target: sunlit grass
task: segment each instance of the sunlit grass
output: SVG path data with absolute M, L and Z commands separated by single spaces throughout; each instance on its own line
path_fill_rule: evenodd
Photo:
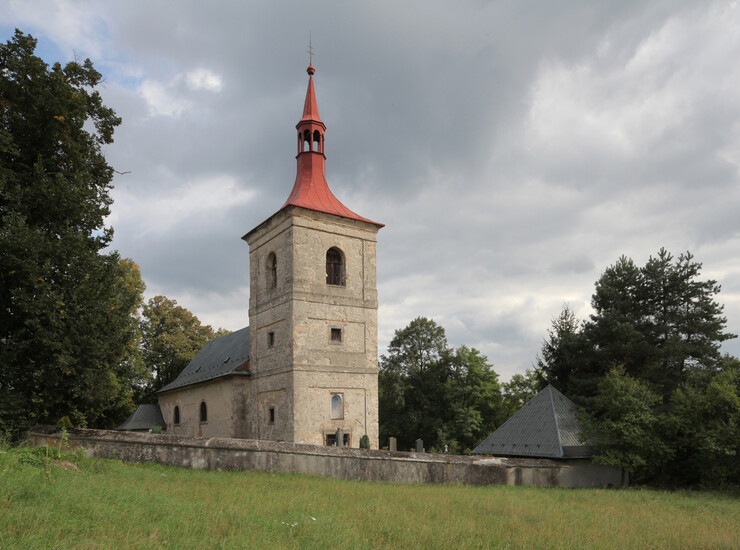
M 635 490 L 569 490 L 516 487 L 412 486 L 342 481 L 304 476 L 241 472 L 209 472 L 98 460 L 69 454 L 67 459 L 78 463 L 81 471 L 69 471 L 53 465 L 47 481 L 44 464 L 21 464 L 22 455 L 31 451 L 3 449 L 0 455 L 0 549 L 21 548 L 529 548 L 740 548 L 740 499 L 724 493 Z

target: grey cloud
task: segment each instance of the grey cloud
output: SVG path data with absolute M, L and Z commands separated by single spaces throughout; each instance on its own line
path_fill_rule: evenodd
M 740 110 L 733 66 L 740 47 L 723 26 L 705 16 L 723 8 L 737 22 L 739 8 L 726 8 L 724 3 L 665 0 L 650 2 L 424 2 L 337 3 L 320 1 L 289 6 L 272 3 L 93 2 L 80 7 L 101 24 L 93 30 L 96 67 L 106 73 L 105 101 L 125 119 L 106 155 L 118 170 L 132 172 L 115 180 L 117 190 L 146 204 L 186 195 L 191 185 L 226 177 L 241 191 L 254 191 L 253 199 L 236 205 L 224 204 L 221 213 L 190 211 L 183 220 L 171 220 L 167 211 L 142 213 L 123 199 L 114 205 L 115 246 L 140 263 L 151 288 L 190 304 L 213 325 L 230 323 L 242 327 L 248 305 L 245 297 L 241 316 L 231 303 L 245 285 L 249 250 L 239 237 L 281 207 L 295 178 L 295 125 L 300 117 L 307 79 L 305 50 L 310 27 L 315 48 L 316 87 L 321 115 L 327 126 L 327 180 L 337 196 L 352 210 L 388 225 L 379 233 L 380 353 L 396 329 L 419 315 L 434 316 L 447 326 L 450 343 L 478 346 L 506 377 L 531 365 L 553 317 L 564 301 L 587 305 L 597 276 L 623 252 L 642 262 L 664 244 L 676 253 L 689 248 L 701 261 L 722 263 L 730 329 L 740 323 L 736 206 L 740 198 L 740 172 L 726 152 L 737 151 Z M 610 128 L 592 128 L 582 119 L 625 108 L 636 113 L 650 90 L 670 90 L 677 83 L 687 99 L 678 118 L 654 135 L 647 126 L 626 133 L 631 142 L 621 151 L 608 138 Z M 584 80 L 591 104 L 567 96 L 576 126 L 555 117 L 550 138 L 534 139 L 529 124 L 538 83 L 547 70 L 558 66 L 568 75 L 586 65 L 591 71 Z M 625 69 L 646 40 L 676 21 L 694 34 L 677 38 L 676 51 L 641 82 Z M 175 100 L 188 103 L 178 116 L 152 115 L 139 89 L 145 81 L 159 84 Z M 196 69 L 207 69 L 223 79 L 219 92 L 188 87 L 185 74 Z M 44 14 L 39 9 L 37 26 L 23 29 L 44 34 Z M 705 74 L 721 84 L 715 91 L 699 78 Z

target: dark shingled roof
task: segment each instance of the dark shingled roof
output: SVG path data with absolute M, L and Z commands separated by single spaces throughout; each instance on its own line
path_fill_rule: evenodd
M 160 426 L 166 429 L 166 424 L 161 413 L 159 406 L 155 404 L 142 404 L 127 418 L 125 422 L 116 428 L 116 430 L 148 430 L 155 426 Z
M 576 417 L 578 410 L 574 403 L 552 386 L 549 385 L 527 403 L 492 434 L 476 447 L 471 453 L 478 454 L 548 458 L 563 458 L 586 457 L 592 454 L 579 437 L 580 427 Z
M 249 375 L 249 357 L 250 349 L 249 326 L 209 342 L 204 347 L 183 370 L 175 380 L 161 389 L 158 394 L 191 385 L 204 382 L 228 375 Z

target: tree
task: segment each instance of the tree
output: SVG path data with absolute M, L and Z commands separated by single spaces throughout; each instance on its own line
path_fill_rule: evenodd
M 422 438 L 427 449 L 442 452 L 446 444 L 451 453 L 474 447 L 502 421 L 504 414 L 498 377 L 485 357 L 476 350 L 463 346 L 457 349 L 448 348 L 444 329 L 431 320 L 421 317 L 413 320 L 405 329 L 397 330 L 386 355 L 381 356 L 379 380 L 380 433 L 382 442 L 391 436 L 397 437 L 400 448 L 412 448 L 417 438 Z
M 576 378 L 582 369 L 584 354 L 586 347 L 580 329 L 580 323 L 568 304 L 564 304 L 559 315 L 553 319 L 547 337 L 543 342 L 541 350 L 536 359 L 537 373 L 543 373 L 548 382 L 562 391 L 570 389 L 571 377 Z M 541 389 L 547 384 L 540 383 L 535 385 Z
M 509 381 L 502 385 L 503 401 L 503 407 L 505 412 L 505 416 L 504 420 L 509 418 L 521 409 L 525 404 L 539 393 L 547 384 L 539 372 L 531 369 L 527 369 L 524 375 L 520 374 L 514 374 Z
M 128 328 L 139 288 L 124 285 L 127 268 L 115 252 L 103 253 L 112 238 L 112 228 L 105 227 L 104 220 L 109 213 L 112 168 L 107 164 L 100 148 L 112 142 L 114 129 L 122 121 L 104 105 L 96 88 L 102 78 L 88 59 L 48 67 L 34 52 L 37 40 L 17 30 L 12 40 L 0 46 L 0 365 L 0 423 L 16 431 L 37 422 L 52 423 L 67 415 L 76 425 L 110 425 L 123 410 L 130 407 L 129 354 L 135 335 Z
M 696 262 L 690 253 L 682 254 L 676 259 L 662 248 L 656 257 L 651 257 L 644 267 L 637 267 L 631 259 L 623 257 L 607 269 L 597 282 L 592 301 L 594 312 L 580 327 L 567 306 L 555 321 L 538 359 L 538 365 L 546 378 L 578 403 L 585 404 L 596 395 L 598 384 L 613 367 L 620 366 L 632 377 L 650 383 L 666 398 L 686 381 L 690 372 L 696 369 L 715 370 L 721 359 L 720 344 L 736 335 L 724 331 L 727 321 L 722 314 L 723 307 L 714 300 L 721 288 L 714 280 L 700 281 L 701 264 Z
M 154 399 L 154 392 L 173 381 L 202 348 L 212 339 L 229 333 L 221 328 L 214 332 L 210 325 L 202 325 L 198 318 L 185 308 L 178 305 L 176 301 L 162 296 L 155 296 L 144 306 L 140 325 L 142 336 L 141 352 L 147 376 L 146 382 L 141 390 L 143 400 Z
M 621 258 L 613 268 L 609 268 L 598 282 L 592 302 L 595 312 L 584 328 L 586 339 L 599 350 L 595 359 L 602 365 L 622 364 L 626 372 L 636 378 L 650 382 L 666 397 L 685 382 L 690 371 L 697 369 L 715 369 L 721 360 L 720 343 L 736 336 L 724 331 L 727 321 L 722 314 L 723 307 L 714 300 L 721 287 L 713 280 L 698 280 L 702 265 L 694 261 L 690 253 L 682 254 L 676 259 L 662 248 L 656 257 L 650 257 L 645 266 L 639 269 L 629 260 Z
M 595 461 L 600 464 L 619 467 L 638 474 L 638 481 L 645 481 L 650 479 L 670 457 L 671 451 L 660 436 L 664 421 L 656 411 L 661 401 L 661 397 L 649 389 L 646 384 L 628 375 L 620 368 L 615 368 L 608 373 L 599 384 L 599 392 L 590 413 L 581 415 L 582 438 L 600 451 Z
M 710 487 L 738 486 L 740 479 L 740 361 L 729 356 L 724 356 L 716 372 L 699 371 L 694 373 L 686 385 L 675 391 L 671 399 L 671 415 L 666 437 L 675 453 L 675 459 L 667 465 L 662 477 L 674 484 Z
M 437 444 L 438 448 L 447 444 L 450 451 L 456 452 L 472 449 L 495 430 L 506 418 L 498 375 L 494 371 L 487 358 L 474 348 L 469 348 L 464 345 L 447 353 L 444 362 L 447 366 L 448 378 L 445 387 L 445 396 L 450 412 L 446 425 L 444 435 Z

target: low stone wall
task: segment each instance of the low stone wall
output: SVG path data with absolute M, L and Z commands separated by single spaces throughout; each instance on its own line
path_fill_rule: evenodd
M 266 472 L 306 474 L 340 479 L 397 483 L 455 483 L 475 485 L 520 485 L 544 487 L 623 487 L 627 482 L 619 469 L 596 466 L 585 460 L 557 460 L 443 455 L 327 447 L 257 440 L 218 438 L 192 438 L 172 435 L 95 430 L 71 429 L 68 434 L 70 448 L 84 448 L 88 454 L 103 458 L 116 458 L 131 462 L 153 462 L 172 466 L 212 470 L 250 470 Z M 37 428 L 29 431 L 28 438 L 35 445 L 59 445 L 60 433 L 56 428 Z

